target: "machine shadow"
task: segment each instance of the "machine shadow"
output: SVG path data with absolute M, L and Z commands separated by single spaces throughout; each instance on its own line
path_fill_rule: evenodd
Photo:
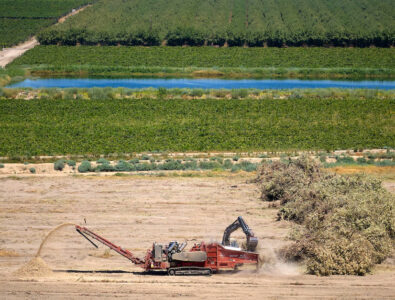
M 86 270 L 66 269 L 56 269 L 52 271 L 54 272 L 61 273 L 74 273 L 79 274 L 77 273 L 88 274 L 96 274 L 94 273 L 103 274 L 130 274 L 142 276 L 147 276 L 145 275 L 154 276 L 159 276 L 168 275 L 168 271 L 151 271 L 153 272 L 145 271 L 135 271 L 115 270 Z
M 52 271 L 54 272 L 61 273 L 74 273 L 79 274 L 77 273 L 88 274 L 96 274 L 94 273 L 103 274 L 131 274 L 141 276 L 167 276 L 169 272 L 165 271 L 135 271 L 113 270 L 86 270 L 64 269 L 56 269 Z M 223 270 L 215 272 L 215 274 L 234 274 L 240 272 L 237 270 Z M 200 276 L 198 275 L 183 275 L 186 276 Z M 176 275 L 179 276 L 181 275 Z

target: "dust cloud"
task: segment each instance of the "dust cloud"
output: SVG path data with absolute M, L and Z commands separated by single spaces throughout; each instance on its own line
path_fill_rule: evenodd
M 279 256 L 276 252 L 276 249 L 269 244 L 265 244 L 264 248 L 259 249 L 259 258 L 260 268 L 258 269 L 258 273 L 267 275 L 288 276 L 292 276 L 301 275 L 300 267 L 296 263 L 286 262 L 282 259 Z

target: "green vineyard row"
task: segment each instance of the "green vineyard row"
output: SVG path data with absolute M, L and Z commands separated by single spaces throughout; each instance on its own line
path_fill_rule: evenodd
M 31 50 L 15 61 L 14 65 L 40 65 L 44 64 L 56 66 L 69 65 L 117 66 L 147 66 L 170 67 L 243 67 L 247 68 L 262 67 L 298 67 L 323 68 L 344 67 L 384 68 L 395 69 L 395 49 L 389 49 L 369 48 L 365 49 L 357 48 L 338 48 L 334 49 L 324 48 L 235 48 L 191 47 L 187 48 L 179 47 L 97 47 L 90 46 L 72 47 L 40 46 Z
M 305 99 L 244 100 L 164 100 L 156 99 L 138 100 L 116 99 L 92 100 L 0 100 L 0 156 L 76 154 L 102 154 L 153 151 L 245 151 L 263 150 L 274 151 L 303 150 L 323 150 L 386 147 L 394 147 L 395 136 L 393 111 L 395 103 L 393 99 Z
M 395 13 L 392 0 L 292 0 L 135 0 L 131 1 L 117 0 L 110 1 L 99 0 L 95 5 L 61 25 L 43 32 L 39 37 L 42 44 L 56 44 L 73 45 L 77 44 L 126 45 L 158 45 L 164 43 L 171 46 L 177 45 L 262 46 L 301 46 L 305 45 L 318 46 L 350 46 L 365 47 L 373 45 L 385 48 L 395 44 Z

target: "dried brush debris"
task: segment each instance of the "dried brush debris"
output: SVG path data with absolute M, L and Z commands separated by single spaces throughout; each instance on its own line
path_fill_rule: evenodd
M 279 200 L 281 204 L 278 214 L 278 218 L 292 221 L 300 225 L 291 238 L 296 242 L 281 251 L 284 257 L 290 260 L 305 260 L 308 272 L 312 274 L 323 275 L 344 274 L 363 275 L 369 272 L 374 265 L 381 262 L 392 253 L 395 243 L 395 197 L 383 188 L 379 180 L 365 176 L 348 176 L 332 174 L 322 170 L 319 163 L 307 157 L 302 157 L 296 160 L 268 163 L 261 166 L 256 181 L 260 186 L 262 200 L 267 201 Z

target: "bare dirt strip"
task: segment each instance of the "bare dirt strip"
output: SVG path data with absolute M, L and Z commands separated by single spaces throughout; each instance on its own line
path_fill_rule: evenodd
M 4 68 L 6 66 L 16 59 L 17 58 L 22 55 L 27 51 L 33 48 L 38 45 L 39 45 L 39 43 L 36 38 L 37 37 L 33 37 L 29 39 L 29 40 L 10 48 L 5 48 L 1 51 L 0 52 L 0 67 Z M 58 21 L 58 23 L 62 23 L 68 18 L 78 13 L 86 8 L 91 5 L 87 5 L 77 10 L 74 10 L 65 16 L 61 17 Z
M 352 276 L 318 277 L 304 274 L 303 266 L 283 263 L 276 258 L 275 250 L 287 243 L 286 236 L 292 225 L 284 221 L 276 221 L 276 209 L 259 200 L 259 192 L 256 186 L 240 176 L 188 178 L 158 177 L 98 177 L 83 177 L 70 175 L 59 177 L 37 176 L 0 178 L 0 299 L 24 299 L 28 298 L 59 299 L 81 298 L 90 299 L 115 297 L 145 299 L 170 298 L 253 299 L 394 299 L 395 265 L 390 259 L 375 269 L 373 273 L 364 277 Z M 259 252 L 264 256 L 266 263 L 257 273 L 247 270 L 234 274 L 216 274 L 210 277 L 146 275 L 129 261 L 102 246 L 96 249 L 74 231 L 73 226 L 66 226 L 51 235 L 41 250 L 41 258 L 54 272 L 50 272 L 40 264 L 31 266 L 42 273 L 29 272 L 29 268 L 21 269 L 25 272 L 16 272 L 34 258 L 43 239 L 53 228 L 63 223 L 73 223 L 82 224 L 141 257 L 154 241 L 165 243 L 173 240 L 188 241 L 189 247 L 196 241 L 220 241 L 224 228 L 239 216 L 243 216 L 259 238 Z M 241 240 L 245 237 L 238 230 L 233 236 Z
M 20 44 L 11 48 L 7 48 L 3 49 L 0 53 L 0 67 L 4 67 L 10 63 L 18 57 L 22 55 L 27 51 L 33 48 L 39 44 L 36 38 L 34 37 L 27 41 Z

